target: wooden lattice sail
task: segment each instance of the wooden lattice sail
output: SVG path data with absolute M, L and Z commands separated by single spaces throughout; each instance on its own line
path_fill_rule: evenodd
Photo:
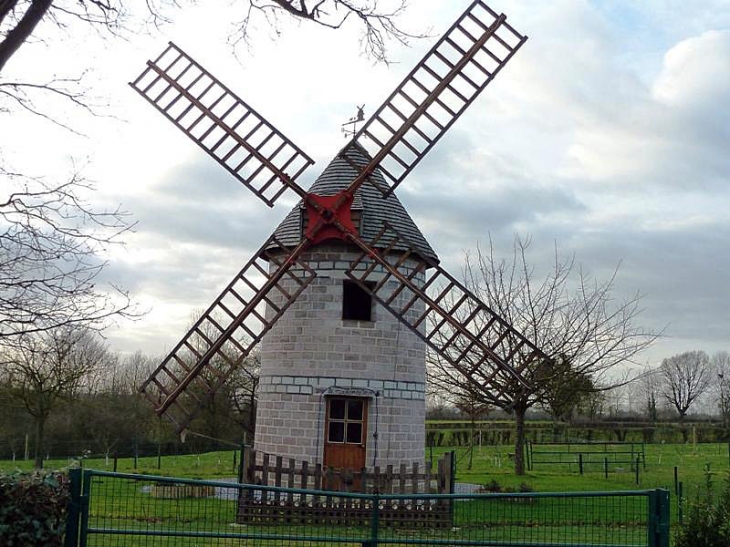
M 141 387 L 160 414 L 170 417 L 180 431 L 186 428 L 202 404 L 212 397 L 266 333 L 317 277 L 304 258 L 321 244 L 339 240 L 361 254 L 348 268 L 347 275 L 443 358 L 474 382 L 495 387 L 505 377 L 525 385 L 523 370 L 537 359 L 550 362 L 546 355 L 439 266 L 426 241 L 414 243 L 398 232 L 398 227 L 384 222 L 374 237 L 363 237 L 361 222 L 369 219 L 358 210 L 364 183 L 376 189 L 387 203 L 395 190 L 527 40 L 481 0 L 475 0 L 338 155 L 339 168 L 350 177 L 329 194 L 304 191 L 295 181 L 313 161 L 270 123 L 174 44 L 170 44 L 131 85 L 152 105 L 269 206 L 288 188 L 301 196 L 301 203 L 292 214 L 303 219 L 293 241 L 272 236 Z M 403 267 L 413 254 L 424 260 L 414 270 Z M 494 387 L 494 401 L 504 402 L 508 395 Z M 389 281 L 397 289 L 382 290 Z M 411 307 L 424 310 L 414 317 Z M 425 276 L 425 282 L 416 282 L 416 276 Z

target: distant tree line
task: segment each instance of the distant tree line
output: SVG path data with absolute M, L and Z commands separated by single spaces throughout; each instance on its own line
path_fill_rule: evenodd
M 545 384 L 542 399 L 527 415 L 527 420 L 550 420 L 566 424 L 578 424 L 607 422 L 676 423 L 681 426 L 684 422 L 716 422 L 730 432 L 730 353 L 723 350 L 710 355 L 703 351 L 694 350 L 680 353 L 663 359 L 658 366 L 645 368 L 641 374 L 608 389 L 602 389 L 588 378 L 570 374 L 563 363 L 563 370 L 558 370 L 553 381 Z M 477 419 L 512 419 L 509 413 L 493 407 L 480 408 L 476 416 L 469 410 L 475 407 L 465 404 L 453 404 L 451 397 L 444 398 L 435 390 L 428 414 L 430 420 L 460 420 L 467 422 Z
M 46 457 L 114 456 L 153 455 L 157 453 L 196 452 L 240 444 L 253 434 L 258 376 L 258 358 L 250 359 L 224 388 L 220 390 L 192 424 L 184 446 L 169 424 L 154 413 L 153 406 L 138 391 L 139 386 L 159 360 L 139 353 L 124 355 L 110 351 L 101 337 L 93 331 L 75 328 L 67 328 L 44 333 L 13 347 L 3 347 L 0 374 L 0 458 L 23 459 L 27 450 L 39 469 Z

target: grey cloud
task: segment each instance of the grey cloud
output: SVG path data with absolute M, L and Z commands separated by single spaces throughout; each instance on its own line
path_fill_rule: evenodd
M 647 230 L 637 227 L 613 225 L 608 230 L 573 234 L 568 243 L 580 261 L 596 275 L 605 279 L 616 265 L 621 262 L 617 284 L 618 294 L 630 295 L 637 291 L 645 295 L 643 303 L 646 309 L 642 317 L 656 329 L 668 324 L 667 335 L 706 341 L 728 340 L 730 330 L 730 315 L 727 310 L 730 294 L 726 273 L 730 270 L 730 254 L 727 250 L 730 239 L 730 222 L 718 225 L 698 225 L 685 228 Z
M 161 238 L 161 246 L 197 243 L 223 248 L 236 249 L 251 242 L 262 244 L 286 212 L 286 206 L 272 210 L 215 163 L 204 157 L 198 161 L 192 161 L 172 170 L 159 185 L 151 188 L 150 193 L 128 199 L 125 205 L 137 217 L 137 232 Z

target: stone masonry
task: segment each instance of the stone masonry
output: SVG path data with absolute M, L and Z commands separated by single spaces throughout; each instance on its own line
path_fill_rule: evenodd
M 425 440 L 425 343 L 388 311 L 374 302 L 373 322 L 342 320 L 342 288 L 345 272 L 357 254 L 340 244 L 325 244 L 308 251 L 304 259 L 318 276 L 263 338 L 261 346 L 261 365 L 257 422 L 254 446 L 256 450 L 312 463 L 322 463 L 324 439 L 325 401 L 327 394 L 355 395 L 369 397 L 366 461 L 368 467 L 417 463 L 423 464 Z M 404 290 L 396 300 L 396 305 L 408 300 L 412 294 Z M 408 312 L 415 318 L 423 312 L 423 307 L 417 304 Z M 378 280 L 377 269 L 368 279 Z M 404 268 L 413 268 L 417 262 L 411 261 Z

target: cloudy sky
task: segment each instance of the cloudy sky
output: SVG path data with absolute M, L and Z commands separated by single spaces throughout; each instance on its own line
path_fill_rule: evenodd
M 730 350 L 730 8 L 728 0 L 664 1 L 596 0 L 518 1 L 493 0 L 489 3 L 530 40 L 399 190 L 399 196 L 449 270 L 457 274 L 466 252 L 486 243 L 490 233 L 499 255 L 509 257 L 513 235 L 532 236 L 532 257 L 539 268 L 548 265 L 555 245 L 597 278 L 606 279 L 620 263 L 616 300 L 643 293 L 642 325 L 667 333 L 642 359 L 652 364 L 680 350 Z M 469 0 L 413 0 L 401 24 L 415 31 L 430 31 L 435 38 L 413 41 L 410 48 L 391 46 L 392 66 L 377 66 L 360 55 L 356 29 L 334 32 L 303 25 L 285 25 L 278 41 L 262 23 L 250 51 L 240 47 L 235 56 L 227 42 L 230 21 L 237 17 L 223 1 L 214 9 L 186 8 L 164 29 L 105 41 L 94 34 L 70 31 L 47 46 L 40 42 L 24 49 L 8 66 L 6 76 L 21 79 L 42 78 L 51 71 L 70 75 L 89 67 L 88 84 L 106 116 L 93 118 L 65 109 L 57 114 L 68 117 L 85 135 L 80 137 L 25 116 L 4 117 L 0 131 L 4 159 L 49 175 L 83 165 L 85 174 L 97 182 L 99 204 L 122 203 L 138 222 L 125 247 L 111 250 L 106 278 L 126 287 L 149 313 L 137 323 L 122 323 L 107 334 L 114 349 L 162 354 L 179 340 L 195 309 L 206 308 L 294 204 L 292 195 L 270 210 L 220 168 L 126 85 L 171 39 L 209 69 L 316 160 L 301 181 L 307 186 L 345 142 L 339 128 L 363 102 L 371 114 L 467 5 Z

